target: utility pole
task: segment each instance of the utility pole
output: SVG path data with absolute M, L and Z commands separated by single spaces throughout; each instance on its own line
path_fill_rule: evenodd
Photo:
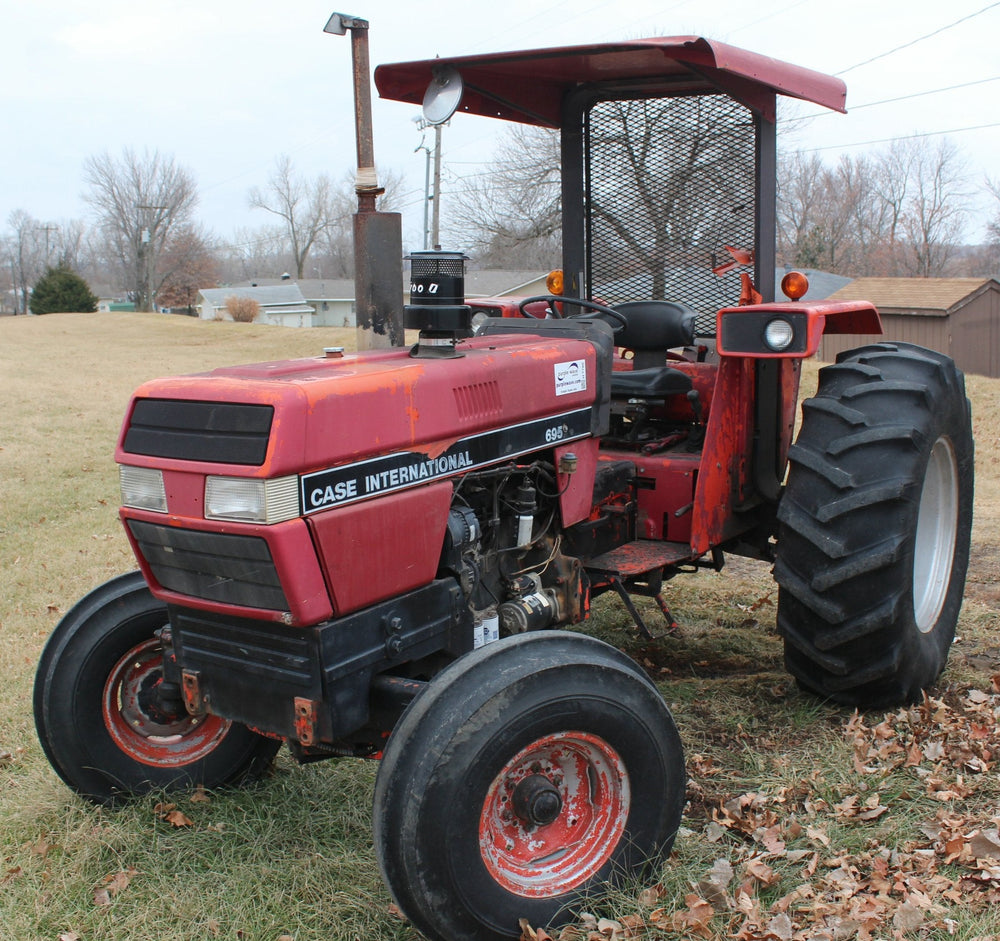
M 38 227 L 38 231 L 45 231 L 45 249 L 44 264 L 47 269 L 49 266 L 49 231 L 58 231 L 59 226 L 47 224 L 46 225 Z
M 139 220 L 139 241 L 137 245 L 138 306 L 140 310 L 153 311 L 153 284 L 155 269 L 155 249 L 154 234 L 160 221 L 154 217 L 152 224 L 147 224 L 145 213 L 165 210 L 169 207 L 163 205 L 139 204 L 136 208 L 143 214 Z
M 443 124 L 439 123 L 434 125 L 435 136 L 433 206 L 431 230 L 432 245 L 435 251 L 441 251 L 440 236 L 440 205 L 442 129 Z
M 374 157 L 371 108 L 370 71 L 368 48 L 368 21 L 357 17 L 333 13 L 323 31 L 337 35 L 351 34 L 357 153 L 356 191 L 358 199 L 358 210 L 354 217 L 355 299 L 358 350 L 404 346 L 401 214 L 376 212 L 376 197 L 385 191 L 378 185 Z
M 431 197 L 430 193 L 432 150 L 426 145 L 424 136 L 422 135 L 421 142 L 414 152 L 425 151 L 425 181 L 423 207 L 423 231 L 422 250 L 427 251 L 430 247 L 429 235 L 430 231 L 429 212 Z M 427 125 L 421 116 L 413 118 L 419 131 L 425 132 Z

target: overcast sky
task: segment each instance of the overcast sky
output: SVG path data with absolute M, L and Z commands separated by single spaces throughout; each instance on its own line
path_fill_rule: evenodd
M 816 149 L 832 163 L 841 152 L 874 151 L 890 138 L 944 131 L 967 158 L 974 185 L 987 174 L 1000 179 L 1000 0 L 838 0 L 661 0 L 506 0 L 500 4 L 461 0 L 364 0 L 355 7 L 330 6 L 331 0 L 40 0 L 0 0 L 4 47 L 0 62 L 0 99 L 4 131 L 0 157 L 0 232 L 12 210 L 23 209 L 47 224 L 87 216 L 81 172 L 86 157 L 106 151 L 117 157 L 125 147 L 171 154 L 194 174 L 200 191 L 199 221 L 225 241 L 240 227 L 258 227 L 270 221 L 264 213 L 247 209 L 247 190 L 265 183 L 277 155 L 287 153 L 303 176 L 353 172 L 354 152 L 350 41 L 321 31 L 333 10 L 369 19 L 372 66 L 385 62 L 653 36 L 700 35 L 843 77 L 848 87 L 848 116 L 833 113 L 779 128 L 779 147 Z M 376 162 L 407 177 L 404 242 L 419 248 L 424 166 L 415 108 L 374 98 Z M 487 159 L 502 122 L 458 116 L 444 132 L 444 198 Z M 819 109 L 798 104 L 780 111 L 781 116 L 816 114 Z M 923 92 L 936 92 L 886 104 L 875 103 Z

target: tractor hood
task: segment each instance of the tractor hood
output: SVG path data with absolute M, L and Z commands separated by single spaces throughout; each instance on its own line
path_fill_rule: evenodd
M 119 439 L 116 459 L 120 464 L 265 478 L 322 471 L 388 456 L 401 465 L 438 458 L 465 442 L 477 465 L 495 463 L 558 441 L 592 434 L 592 408 L 607 392 L 600 389 L 594 345 L 582 339 L 546 339 L 535 336 L 496 336 L 461 343 L 462 355 L 448 359 L 415 359 L 402 349 L 223 368 L 205 374 L 149 381 L 135 393 Z
M 464 82 L 464 93 L 458 111 L 551 128 L 559 127 L 563 102 L 569 92 L 587 87 L 625 89 L 631 84 L 642 89 L 644 98 L 652 91 L 692 93 L 721 90 L 773 121 L 775 95 L 780 94 L 808 101 L 844 113 L 847 87 L 837 78 L 704 38 L 679 36 L 458 57 L 450 57 L 378 66 L 374 78 L 380 97 L 419 105 L 436 71 L 446 67 L 456 69 Z

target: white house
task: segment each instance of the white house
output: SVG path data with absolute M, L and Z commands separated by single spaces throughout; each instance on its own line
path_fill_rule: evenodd
M 296 282 L 285 282 L 280 284 L 263 286 L 259 285 L 201 289 L 197 306 L 200 318 L 206 320 L 232 319 L 226 309 L 226 299 L 233 296 L 249 298 L 256 301 L 260 307 L 258 322 L 291 327 L 310 327 L 314 325 L 316 311 L 307 302 Z

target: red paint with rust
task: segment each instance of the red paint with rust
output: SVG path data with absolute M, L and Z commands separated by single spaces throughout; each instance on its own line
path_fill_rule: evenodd
M 442 545 L 452 486 L 448 483 L 424 486 L 268 526 L 204 519 L 204 488 L 207 475 L 265 478 L 330 469 L 383 455 L 406 451 L 436 457 L 459 438 L 593 405 L 596 385 L 592 377 L 586 389 L 556 395 L 556 364 L 582 359 L 589 377 L 596 376 L 596 351 L 589 342 L 524 336 L 499 336 L 462 342 L 460 357 L 444 360 L 415 359 L 401 349 L 354 354 L 335 359 L 320 358 L 221 368 L 210 373 L 150 381 L 136 391 L 115 454 L 119 463 L 163 469 L 168 509 L 167 515 L 122 507 L 120 517 L 199 531 L 260 537 L 266 540 L 288 602 L 288 611 L 252 609 L 181 595 L 160 586 L 131 536 L 133 548 L 153 593 L 166 603 L 304 626 L 347 613 L 431 581 Z M 263 464 L 253 467 L 138 455 L 124 450 L 125 433 L 135 400 L 144 398 L 264 404 L 274 407 L 271 437 Z M 581 472 L 570 476 L 561 499 L 567 524 L 587 517 L 598 443 L 581 441 L 568 447 L 582 462 Z
M 554 340 L 521 336 L 496 336 L 462 342 L 462 357 L 446 360 L 415 359 L 402 349 L 351 354 L 335 359 L 318 358 L 222 368 L 205 374 L 153 380 L 140 387 L 132 399 L 153 398 L 271 405 L 275 409 L 271 436 L 265 460 L 258 468 L 206 463 L 197 465 L 206 473 L 268 478 L 317 470 L 404 450 L 414 450 L 433 455 L 460 437 L 593 404 L 594 383 L 587 390 L 556 396 L 552 371 L 559 361 L 585 360 L 589 375 L 594 376 L 596 357 L 593 345 L 581 340 Z M 190 472 L 192 462 L 125 453 L 123 445 L 127 419 L 115 455 L 119 463 Z M 461 389 L 481 385 L 485 377 L 496 383 L 495 405 L 472 413 L 462 407 Z
M 728 536 L 739 532 L 739 524 L 733 510 L 745 500 L 748 490 L 754 428 L 755 378 L 755 361 L 747 358 L 729 358 L 720 361 L 711 417 L 706 430 L 691 516 L 691 545 L 696 555 L 701 555 Z

